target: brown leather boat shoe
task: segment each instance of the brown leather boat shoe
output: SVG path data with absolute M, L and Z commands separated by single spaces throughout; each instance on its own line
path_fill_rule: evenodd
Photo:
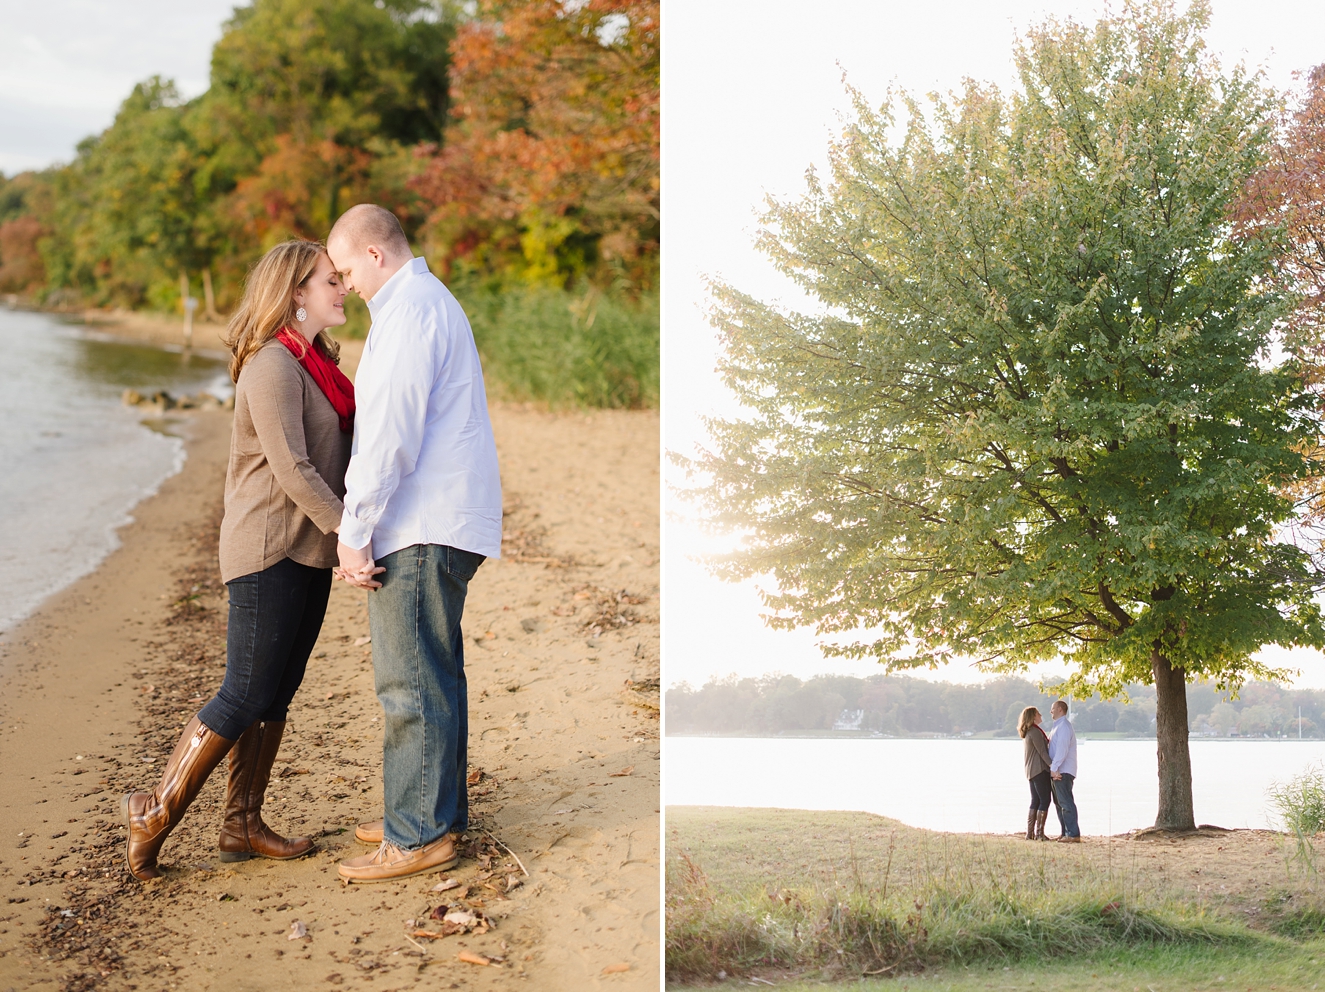
M 355 839 L 362 843 L 372 845 L 380 845 L 384 839 L 384 819 L 378 819 L 373 821 L 358 824 L 354 834 Z
M 373 853 L 341 862 L 338 868 L 339 876 L 351 883 L 359 883 L 389 881 L 448 868 L 456 864 L 458 859 L 450 834 L 444 836 L 416 850 L 404 850 L 384 840 Z

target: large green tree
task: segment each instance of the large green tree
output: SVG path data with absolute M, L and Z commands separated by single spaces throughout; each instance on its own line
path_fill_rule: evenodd
M 717 523 L 749 533 L 743 550 L 714 564 L 724 577 L 771 574 L 773 625 L 817 627 L 833 654 L 876 657 L 891 669 L 940 664 L 960 654 L 1007 672 L 1060 656 L 1074 664 L 1066 691 L 1117 693 L 1131 680 L 1156 687 L 1160 828 L 1194 827 L 1185 682 L 1204 675 L 1224 687 L 1272 674 L 1252 656 L 1262 646 L 1323 642 L 1310 555 L 1279 537 L 1294 508 L 1282 489 L 1309 469 L 1300 448 L 1319 431 L 1295 366 L 1271 347 L 1285 299 L 1269 282 L 1273 238 L 1232 238 L 1227 211 L 1272 140 L 1273 95 L 1240 70 L 1223 71 L 1202 47 L 1209 6 L 1198 0 L 1185 13 L 1153 0 L 1088 26 L 1050 21 L 1026 34 L 1014 51 L 1022 85 L 1010 96 L 973 83 L 926 114 L 904 99 L 876 112 L 857 97 L 854 120 L 831 150 L 831 181 L 812 179 L 804 200 L 770 204 L 761 246 L 819 305 L 814 314 L 784 312 L 723 285 L 715 288 L 715 320 L 726 342 L 720 371 L 748 412 L 711 423 L 712 448 L 692 464 L 708 480 L 697 493 Z

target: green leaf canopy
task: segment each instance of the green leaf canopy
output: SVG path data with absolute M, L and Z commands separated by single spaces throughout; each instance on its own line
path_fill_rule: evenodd
M 1233 239 L 1227 213 L 1273 137 L 1274 95 L 1240 70 L 1223 72 L 1201 45 L 1209 10 L 1199 2 L 1183 15 L 1161 1 L 1090 26 L 1051 21 L 1025 35 L 1015 51 L 1022 87 L 1012 96 L 974 83 L 925 112 L 905 96 L 876 111 L 856 92 L 854 119 L 831 149 L 831 181 L 811 176 L 803 200 L 769 204 L 761 247 L 821 305 L 815 315 L 785 312 L 726 286 L 714 287 L 714 320 L 726 339 L 721 372 L 749 415 L 710 423 L 713 446 L 690 465 L 707 480 L 696 493 L 717 525 L 749 532 L 744 549 L 714 564 L 729 579 L 769 572 L 780 591 L 767 595 L 775 626 L 815 626 L 837 654 L 878 657 L 893 668 L 942 663 L 960 654 L 1006 670 L 1065 655 L 1078 669 L 1068 689 L 1118 691 L 1129 680 L 1149 681 L 1157 652 L 1178 669 L 1228 685 L 1271 673 L 1251 657 L 1262 646 L 1322 643 L 1311 556 L 1280 535 L 1295 509 L 1281 488 L 1307 471 L 1301 445 L 1320 431 L 1294 365 L 1274 349 L 1274 328 L 1287 302 L 1262 281 L 1272 265 L 1273 239 Z

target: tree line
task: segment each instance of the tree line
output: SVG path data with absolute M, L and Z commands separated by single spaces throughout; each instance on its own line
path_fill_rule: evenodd
M 771 735 L 852 729 L 899 737 L 923 735 L 971 735 L 1016 736 L 1017 717 L 1026 706 L 1037 706 L 1046 716 L 1054 699 L 1069 698 L 1074 726 L 1078 732 L 1155 736 L 1156 695 L 1153 686 L 1137 683 L 1126 686 L 1126 699 L 1060 697 L 1052 684 L 1042 688 L 1023 678 L 1004 677 L 973 685 L 930 681 L 899 675 L 849 676 L 822 675 L 804 681 L 789 675 L 713 680 L 697 689 L 683 682 L 666 691 L 667 734 Z M 1255 682 L 1243 686 L 1236 697 L 1203 680 L 1188 686 L 1191 734 L 1199 736 L 1298 737 L 1300 711 L 1302 736 L 1316 738 L 1325 734 L 1325 691 L 1286 688 L 1275 683 Z
M 268 247 L 290 237 L 321 239 L 340 212 L 357 201 L 376 201 L 397 212 L 409 236 L 442 277 L 477 292 L 518 298 L 535 326 L 550 297 L 560 323 L 590 334 L 600 309 L 617 334 L 600 333 L 585 347 L 611 350 L 612 337 L 633 334 L 646 340 L 607 371 L 619 381 L 601 400 L 617 406 L 656 401 L 656 368 L 648 369 L 648 338 L 656 339 L 660 225 L 659 6 L 656 0 L 484 0 L 464 5 L 446 0 L 257 0 L 234 11 L 212 53 L 209 89 L 186 101 L 172 81 L 154 76 L 136 85 L 105 132 L 83 140 L 70 164 L 0 179 L 0 289 L 47 305 L 177 309 L 184 284 L 206 298 L 206 309 L 222 313 L 237 301 L 248 266 Z M 541 388 L 526 370 L 524 386 Z

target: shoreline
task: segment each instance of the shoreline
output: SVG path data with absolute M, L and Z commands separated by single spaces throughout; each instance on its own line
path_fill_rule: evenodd
M 183 469 L 137 506 L 115 549 L 94 571 L 54 594 L 0 638 L 0 786 L 0 812 L 9 841 L 0 848 L 0 987 L 49 990 L 150 987 L 310 986 L 354 980 L 371 989 L 443 978 L 462 988 L 495 989 L 524 974 L 534 987 L 568 991 L 605 984 L 640 990 L 659 986 L 660 835 L 658 709 L 658 417 L 656 412 L 551 413 L 493 405 L 507 504 L 505 557 L 480 568 L 466 609 L 472 768 L 482 774 L 471 792 L 470 858 L 445 874 L 461 884 L 445 898 L 430 892 L 442 875 L 427 875 L 385 886 L 343 886 L 335 875 L 336 862 L 363 850 L 346 835 L 358 821 L 380 815 L 380 708 L 374 696 L 363 594 L 338 582 L 305 684 L 296 698 L 265 812 L 274 828 L 317 836 L 320 852 L 301 861 L 218 864 L 215 849 L 224 774 L 215 774 L 161 854 L 167 877 L 144 886 L 123 870 L 119 795 L 151 784 L 183 723 L 219 684 L 224 668 L 224 592 L 215 573 L 214 532 L 228 450 L 230 414 L 219 409 L 167 415 L 189 448 Z M 492 932 L 421 941 L 410 936 L 440 899 L 458 897 L 496 923 Z M 488 968 L 456 963 L 460 949 L 502 959 Z M 285 939 L 297 919 L 310 935 L 297 943 Z
M 152 312 L 89 309 L 77 312 L 38 310 L 55 318 L 87 328 L 90 333 L 104 339 L 122 343 L 143 344 L 181 353 L 184 349 L 182 319 Z M 231 354 L 222 337 L 227 324 L 196 320 L 193 326 L 193 353 L 221 360 L 228 360 Z M 363 351 L 364 339 L 339 337 L 333 334 L 341 348 L 341 369 L 352 379 Z
M 768 735 L 733 733 L 690 733 L 669 731 L 664 735 L 668 738 L 705 739 L 798 740 L 930 741 L 961 741 L 965 742 L 1018 741 L 1017 736 L 970 735 L 875 735 L 852 732 L 828 733 L 788 733 Z M 1294 744 L 1325 744 L 1325 737 L 1261 737 L 1191 736 L 1189 743 L 1219 742 L 1223 743 Z M 1079 732 L 1075 737 L 1080 742 L 1106 743 L 1111 742 L 1155 742 L 1154 736 L 1100 736 Z

